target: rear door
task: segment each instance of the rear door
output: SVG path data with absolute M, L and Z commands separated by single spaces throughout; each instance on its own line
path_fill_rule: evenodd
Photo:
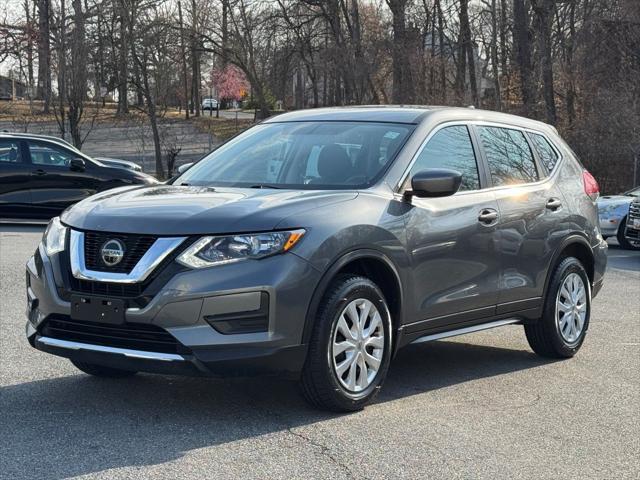
M 55 216 L 69 206 L 95 193 L 98 189 L 98 181 L 92 174 L 92 164 L 87 160 L 85 171 L 74 171 L 70 166 L 71 159 L 80 157 L 77 153 L 51 142 L 28 140 L 28 148 L 31 165 L 31 179 L 30 183 L 33 211 L 39 216 L 45 218 Z
M 475 125 L 475 129 L 484 153 L 500 214 L 498 229 L 498 246 L 500 253 L 501 270 L 497 313 L 501 314 L 523 310 L 537 308 L 540 304 L 548 266 L 554 253 L 562 240 L 563 196 L 556 182 L 545 178 L 548 171 L 526 131 L 511 127 L 492 125 Z M 557 160 L 549 157 L 546 161 L 552 169 Z
M 29 187 L 30 173 L 30 167 L 25 158 L 23 150 L 23 141 L 11 138 L 0 138 L 0 218 L 17 218 L 28 217 L 30 213 L 31 203 L 31 196 Z
M 415 324 L 409 327 L 413 332 L 459 323 L 470 322 L 493 315 L 498 298 L 499 256 L 495 246 L 498 217 L 498 206 L 492 192 L 485 189 L 486 183 L 483 170 L 478 161 L 478 147 L 467 126 L 461 124 L 444 126 L 432 133 L 418 154 L 405 181 L 403 190 L 410 188 L 410 178 L 419 171 L 430 168 L 449 168 L 462 173 L 462 184 L 458 193 L 448 197 L 436 198 L 411 198 L 411 207 L 406 215 L 408 247 L 412 261 L 412 280 L 411 285 L 414 311 L 412 315 Z

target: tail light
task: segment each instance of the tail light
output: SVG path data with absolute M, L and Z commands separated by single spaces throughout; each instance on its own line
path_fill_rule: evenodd
M 590 172 L 586 170 L 583 170 L 583 178 L 584 190 L 587 195 L 594 199 L 599 195 L 599 186 L 596 180 Z

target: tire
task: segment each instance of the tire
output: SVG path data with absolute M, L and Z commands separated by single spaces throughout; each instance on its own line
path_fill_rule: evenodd
M 387 303 L 379 287 L 369 279 L 358 275 L 340 275 L 332 282 L 325 293 L 316 316 L 308 351 L 300 382 L 302 392 L 307 401 L 316 408 L 337 412 L 351 412 L 360 410 L 375 398 L 381 388 L 389 367 L 392 347 L 392 325 Z M 363 321 L 355 323 L 351 320 L 354 314 Z M 342 371 L 345 365 L 350 366 Z
M 583 265 L 576 257 L 564 257 L 554 269 L 544 303 L 543 316 L 534 324 L 525 324 L 524 329 L 529 344 L 534 352 L 544 357 L 561 359 L 573 357 L 583 344 L 589 324 L 591 308 L 591 291 L 589 279 Z M 559 307 L 559 303 L 573 305 L 574 303 L 565 293 L 573 291 L 571 283 L 577 286 L 576 291 L 579 291 L 580 283 L 584 289 L 584 297 L 582 302 L 578 301 L 567 313 L 563 312 L 566 307 Z M 572 336 L 571 331 L 572 325 L 575 329 Z M 567 290 L 560 291 L 567 284 Z M 581 324 L 581 328 L 577 327 Z
M 85 373 L 94 376 L 106 378 L 124 378 L 132 376 L 138 372 L 113 368 L 94 364 L 71 360 L 71 363 L 80 370 Z
M 620 223 L 616 237 L 621 248 L 629 250 L 640 250 L 640 243 L 636 244 L 631 243 L 625 236 L 626 226 L 626 222 L 627 218 L 625 217 Z

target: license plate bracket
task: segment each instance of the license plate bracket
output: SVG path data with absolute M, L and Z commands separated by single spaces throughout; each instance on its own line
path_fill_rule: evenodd
M 113 299 L 104 297 L 81 295 L 71 295 L 71 319 L 85 321 L 100 323 L 121 324 L 125 322 L 125 302 L 121 299 Z

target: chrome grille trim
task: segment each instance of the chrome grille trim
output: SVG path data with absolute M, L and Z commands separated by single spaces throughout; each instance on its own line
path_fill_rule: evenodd
M 162 237 L 157 239 L 146 252 L 133 268 L 130 273 L 123 273 L 96 271 L 87 268 L 85 262 L 84 232 L 73 230 L 70 231 L 70 261 L 72 274 L 75 278 L 83 280 L 97 281 L 117 283 L 135 283 L 144 281 L 159 264 L 184 241 L 188 237 Z

